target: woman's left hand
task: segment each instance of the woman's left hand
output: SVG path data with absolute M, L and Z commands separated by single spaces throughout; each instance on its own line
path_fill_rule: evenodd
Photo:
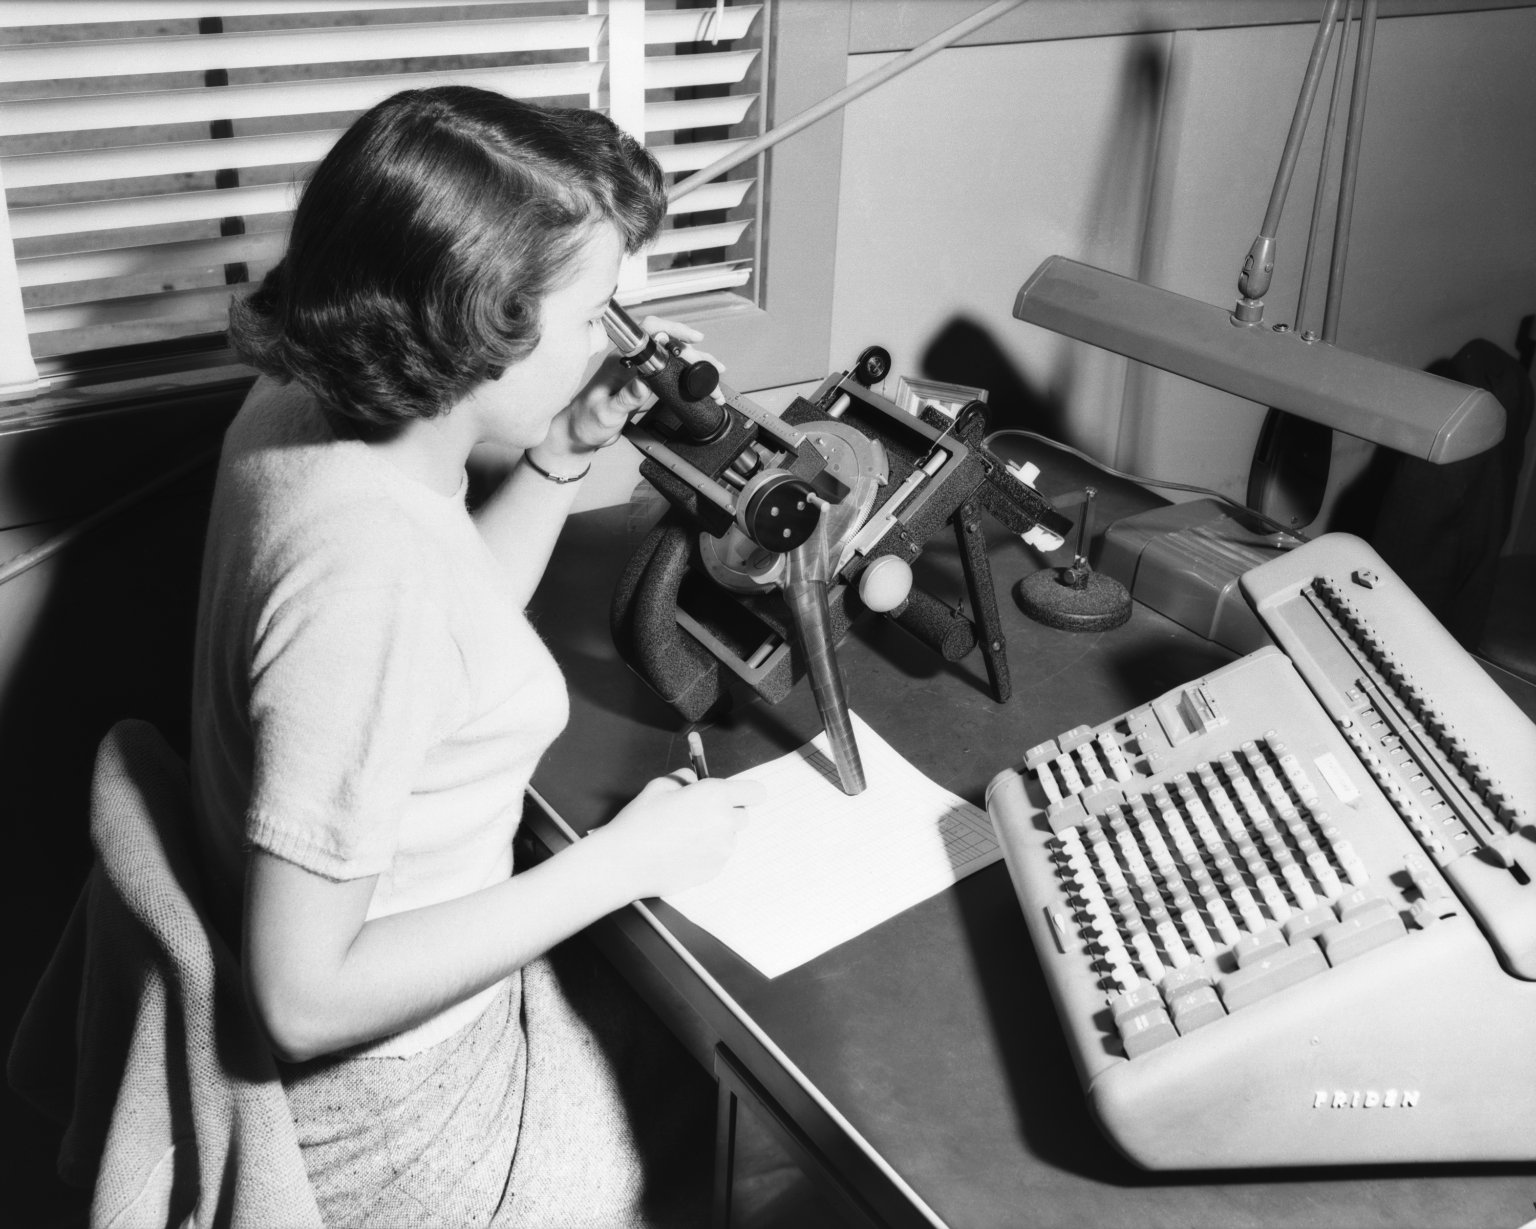
M 624 365 L 616 354 L 609 353 L 583 389 L 551 423 L 550 438 L 562 442 L 571 454 L 595 451 L 614 442 L 630 418 L 653 403 L 656 397 L 647 386 Z M 682 357 L 689 361 L 709 361 L 721 370 L 721 364 L 711 356 L 694 348 L 694 344 L 702 340 L 702 334 L 687 325 L 648 315 L 640 323 L 663 346 L 670 340 L 684 342 Z

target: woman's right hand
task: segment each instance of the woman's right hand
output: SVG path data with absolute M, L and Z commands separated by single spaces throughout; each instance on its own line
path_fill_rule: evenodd
M 690 770 L 685 769 L 653 780 L 607 824 L 593 831 L 587 840 L 601 842 L 629 882 L 633 899 L 668 895 L 710 880 L 724 867 L 748 818 L 746 808 L 765 799 L 766 787 L 749 779 L 695 778 Z

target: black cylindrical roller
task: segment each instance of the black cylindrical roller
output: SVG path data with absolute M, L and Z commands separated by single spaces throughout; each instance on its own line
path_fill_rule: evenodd
M 921 589 L 914 588 L 904 603 L 889 615 L 903 629 L 948 661 L 959 661 L 977 645 L 976 628 L 970 619 Z

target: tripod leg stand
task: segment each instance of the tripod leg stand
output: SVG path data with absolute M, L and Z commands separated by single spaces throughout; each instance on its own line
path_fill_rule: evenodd
M 1011 682 L 985 537 L 981 521 L 981 511 L 974 499 L 967 499 L 959 506 L 951 519 L 955 529 L 963 571 L 977 626 L 978 641 L 982 651 L 993 697 L 999 703 L 1007 702 L 1011 694 Z

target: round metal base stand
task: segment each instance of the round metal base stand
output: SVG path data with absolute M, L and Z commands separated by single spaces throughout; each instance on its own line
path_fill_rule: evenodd
M 1045 568 L 1022 579 L 1014 588 L 1014 600 L 1026 615 L 1045 626 L 1070 631 L 1105 631 L 1121 626 L 1130 618 L 1131 599 L 1124 585 L 1108 576 L 1082 568 Z

